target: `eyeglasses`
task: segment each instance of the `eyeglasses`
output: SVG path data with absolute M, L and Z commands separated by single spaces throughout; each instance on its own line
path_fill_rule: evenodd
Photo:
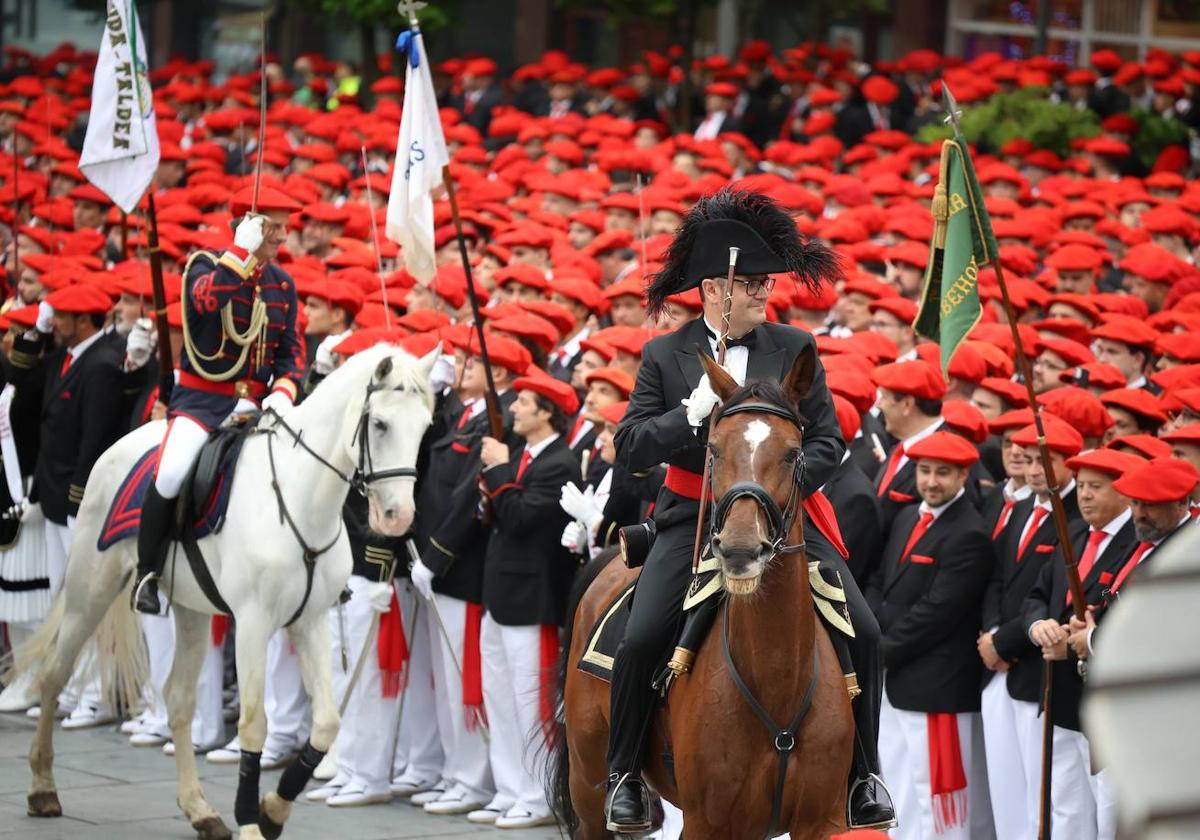
M 756 296 L 763 290 L 770 294 L 775 286 L 776 282 L 776 278 L 767 276 L 766 278 L 755 278 L 749 279 L 739 278 L 735 278 L 733 282 L 743 284 L 747 295 L 752 297 Z

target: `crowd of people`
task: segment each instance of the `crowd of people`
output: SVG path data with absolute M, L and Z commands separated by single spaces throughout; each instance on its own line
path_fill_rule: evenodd
M 274 278 L 285 325 L 302 336 L 259 394 L 283 414 L 351 354 L 386 340 L 421 356 L 440 346 L 435 421 L 423 444 L 416 525 L 406 539 L 370 534 L 363 500 L 352 494 L 344 516 L 355 554 L 350 599 L 334 620 L 335 692 L 351 680 L 339 651 L 361 649 L 375 614 L 403 613 L 401 678 L 387 652 L 367 659 L 335 745 L 305 798 L 342 808 L 404 799 L 428 812 L 514 829 L 554 823 L 535 743 L 554 721 L 553 670 L 572 577 L 586 561 L 615 552 L 618 529 L 651 516 L 665 471 L 632 472 L 622 458 L 620 431 L 647 344 L 704 314 L 699 290 L 675 295 L 650 319 L 645 291 L 694 202 L 726 187 L 763 194 L 789 213 L 801 235 L 830 245 L 840 264 L 815 291 L 782 275 L 754 286 L 771 319 L 814 335 L 847 453 L 823 487 L 836 512 L 852 575 L 878 620 L 884 686 L 879 725 L 880 766 L 901 822 L 894 837 L 1033 838 L 1038 822 L 1043 660 L 1053 661 L 1054 837 L 1115 838 L 1117 811 L 1103 768 L 1095 766 L 1079 713 L 1088 658 L 1103 654 L 1103 613 L 1161 547 L 1190 528 L 1200 494 L 1200 203 L 1187 144 L 1164 147 L 1149 168 L 1133 152 L 1137 108 L 1193 128 L 1200 124 L 1200 50 L 1177 56 L 1153 49 L 1137 62 L 1100 50 L 1086 67 L 985 54 L 966 62 L 923 50 L 870 67 L 846 52 L 810 43 L 778 53 L 755 41 L 730 59 L 714 55 L 685 68 L 676 49 L 624 68 L 588 68 L 555 51 L 506 75 L 487 57 L 442 60 L 433 72 L 505 434 L 492 436 L 485 398 L 488 387 L 448 201 L 435 203 L 436 278 L 424 285 L 406 271 L 396 245 L 382 238 L 404 90 L 391 74 L 363 90 L 322 56 L 302 56 L 290 76 L 273 63 L 260 148 L 257 72 L 216 81 L 212 63 L 177 60 L 150 72 L 162 154 L 154 184 L 171 335 L 154 330 L 146 213 L 123 215 L 77 168 L 95 56 L 65 45 L 44 57 L 7 47 L 0 89 L 0 216 L 6 241 L 0 441 L 9 514 L 0 522 L 0 613 L 11 646 L 33 632 L 62 583 L 75 519 L 95 459 L 125 432 L 168 415 L 158 396 L 156 343 L 169 340 L 177 363 L 185 358 L 184 317 L 217 305 L 212 286 L 183 280 L 193 254 L 246 261 L 234 233 L 259 170 L 264 210 L 284 214 Z M 964 106 L 1025 86 L 1102 118 L 1102 132 L 1062 156 L 1022 139 L 974 157 L 1050 450 L 1051 475 L 1037 456 L 1033 420 L 994 268 L 978 272 L 984 315 L 941 375 L 938 346 L 913 333 L 934 226 L 930 213 L 940 145 L 915 142 L 912 132 L 941 118 L 941 84 Z M 264 768 L 285 765 L 306 742 L 306 699 L 284 630 L 270 646 Z M 215 618 L 192 737 L 212 762 L 238 762 L 238 742 L 225 743 L 225 713 L 236 708 L 236 680 L 221 655 L 236 627 Z M 133 746 L 171 746 L 162 696 L 174 642 L 169 618 L 145 615 L 153 685 L 122 727 Z M 116 723 L 95 682 L 80 678 L 59 700 L 66 729 Z M 1074 619 L 1049 498 L 1057 490 L 1066 508 L 1089 613 Z M 0 710 L 25 711 L 35 699 L 20 681 L 0 694 Z M 693 124 L 679 124 L 684 89 L 696 91 Z

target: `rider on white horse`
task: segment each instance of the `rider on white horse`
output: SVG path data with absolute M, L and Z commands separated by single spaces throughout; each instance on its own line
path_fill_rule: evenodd
M 232 414 L 260 406 L 281 413 L 293 405 L 304 370 L 304 346 L 296 331 L 297 297 L 291 276 L 272 263 L 286 237 L 288 214 L 302 208 L 279 190 L 264 187 L 259 191 L 256 212 L 251 213 L 251 188 L 243 189 L 230 203 L 234 216 L 243 216 L 235 231 L 234 243 L 219 257 L 202 251 L 192 257 L 185 272 L 183 303 L 185 352 L 179 363 L 179 375 L 168 406 L 169 422 L 154 476 L 143 503 L 138 538 L 138 579 L 133 598 L 137 611 L 156 615 L 160 608 L 157 584 L 172 536 L 172 512 L 183 483 L 211 431 Z

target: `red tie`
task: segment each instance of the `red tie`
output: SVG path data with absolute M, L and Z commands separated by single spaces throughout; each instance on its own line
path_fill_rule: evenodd
M 64 377 L 72 362 L 72 354 L 66 351 L 60 371 L 60 378 Z
M 898 444 L 893 450 L 886 465 L 885 470 L 877 490 L 877 496 L 882 497 L 886 494 L 888 488 L 899 469 L 901 460 L 904 456 L 904 448 L 903 444 Z
M 1014 500 L 1006 500 L 998 519 L 992 534 L 992 540 L 995 541 L 999 536 L 1001 532 L 1007 524 L 1011 515 L 1012 510 L 1015 504 Z
M 516 475 L 516 480 L 519 482 L 532 459 L 532 455 L 527 447 L 522 453 Z
M 1096 561 L 1100 545 L 1107 535 L 1104 531 L 1092 530 L 1089 535 L 1088 543 L 1079 562 L 1078 570 L 1079 578 L 1081 582 L 1086 580 Z M 1069 588 L 1066 594 L 1066 605 L 1070 605 L 1072 601 L 1072 595 Z
M 1128 577 L 1140 563 L 1145 555 L 1154 548 L 1155 544 L 1151 542 L 1140 542 L 1136 548 L 1133 554 L 1120 571 L 1118 575 L 1109 588 L 1109 593 L 1116 593 L 1120 588 Z
M 915 545 L 926 532 L 934 520 L 934 513 L 926 512 L 921 514 L 911 533 L 902 553 L 900 557 L 900 565 L 904 564 Z
M 1021 561 L 1027 548 L 1048 512 L 1047 508 L 1035 507 L 1024 535 L 1021 541 L 1017 555 L 1017 562 Z
M 578 443 L 582 427 L 586 420 L 586 416 L 581 412 L 575 421 L 569 440 L 572 446 Z
M 467 404 L 464 408 L 456 429 L 462 430 L 470 419 L 472 415 L 472 404 Z

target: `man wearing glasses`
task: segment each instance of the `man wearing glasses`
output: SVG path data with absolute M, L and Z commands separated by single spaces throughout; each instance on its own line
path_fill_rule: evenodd
M 177 381 L 168 404 L 168 424 L 155 475 L 144 497 L 138 536 L 138 575 L 133 597 L 137 611 L 157 615 L 160 610 L 157 583 L 171 540 L 171 513 L 186 476 L 211 430 L 233 415 L 260 407 L 282 413 L 293 405 L 305 368 L 304 345 L 296 330 L 297 298 L 292 277 L 272 262 L 285 240 L 289 213 L 300 211 L 300 205 L 278 190 L 265 187 L 258 193 L 256 212 L 251 213 L 251 187 L 234 196 L 230 206 L 235 217 L 241 216 L 231 245 L 221 256 L 201 251 L 188 260 L 182 302 L 185 327 L 185 350 L 178 363 Z
M 809 332 L 766 321 L 766 304 L 777 275 L 814 290 L 839 278 L 837 260 L 825 246 L 801 240 L 793 220 L 773 202 L 760 194 L 726 190 L 700 200 L 689 213 L 667 253 L 666 264 L 647 289 L 649 313 L 656 318 L 670 296 L 699 287 L 703 304 L 702 316 L 647 344 L 630 403 L 616 436 L 617 459 L 636 474 L 667 462 L 667 474 L 653 511 L 658 534 L 645 562 L 633 600 L 624 640 L 616 655 L 612 678 L 607 813 L 608 830 L 623 834 L 645 832 L 650 826 L 648 794 L 641 775 L 655 693 L 650 683 L 671 650 L 689 582 L 708 418 L 719 401 L 702 370 L 700 351 L 716 358 L 726 294 L 730 247 L 740 248 L 731 296 L 725 368 L 738 383 L 756 380 L 782 381 L 798 355 L 815 342 Z M 895 824 L 893 807 L 878 800 L 874 785 L 859 783 L 878 773 L 876 737 L 880 697 L 879 627 L 847 568 L 837 525 L 823 530 L 819 521 L 805 530 L 808 558 L 840 573 L 856 635 L 850 648 L 863 694 L 852 702 L 862 750 L 855 750 L 849 818 L 852 827 L 886 828 Z M 818 360 L 810 394 L 796 407 L 805 418 L 803 497 L 816 496 L 844 457 L 845 448 L 823 369 Z

